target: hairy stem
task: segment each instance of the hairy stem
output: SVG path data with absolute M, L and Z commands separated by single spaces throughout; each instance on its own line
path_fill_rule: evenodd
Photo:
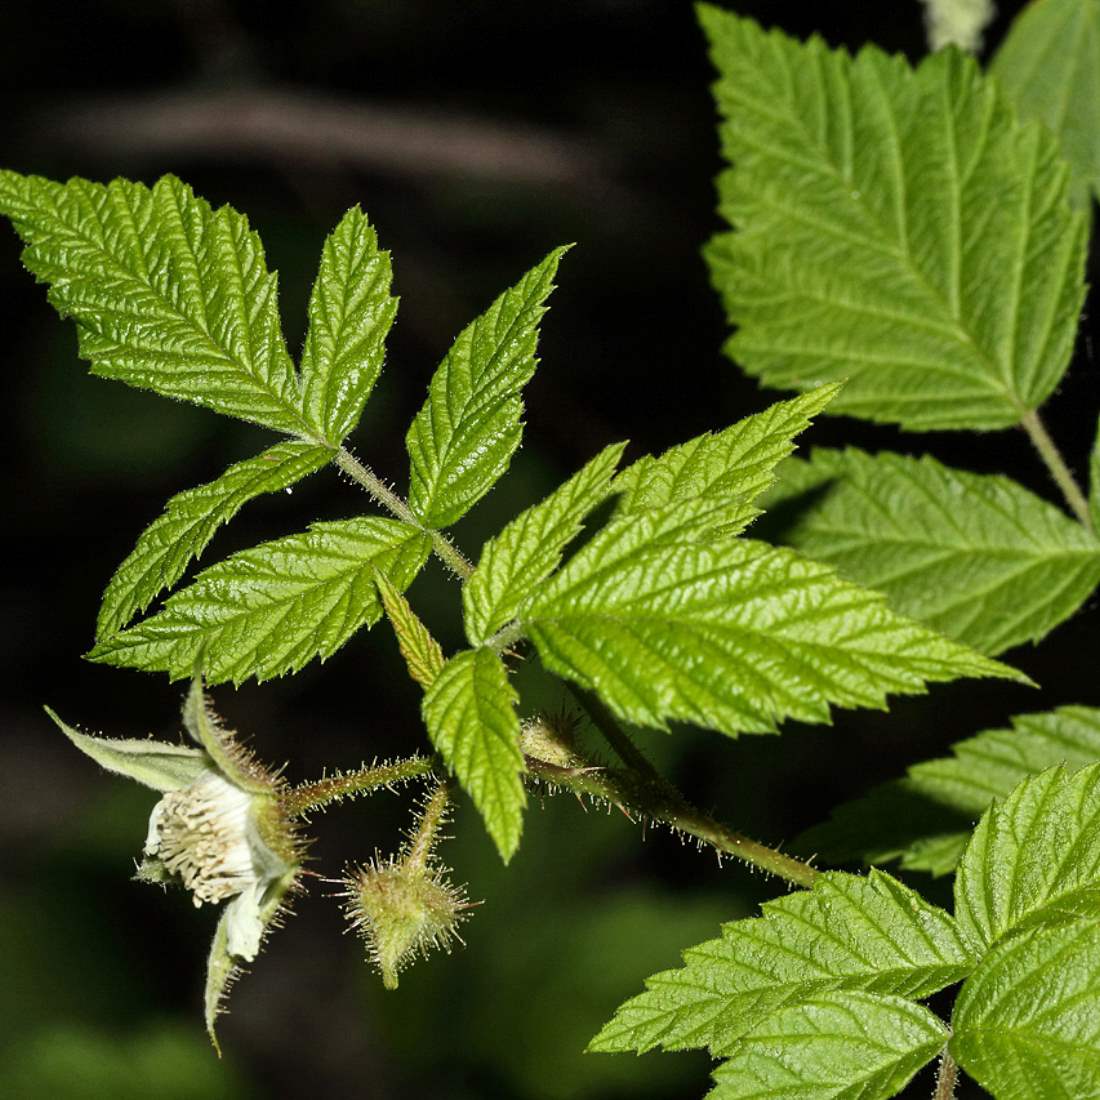
M 430 757 L 417 756 L 387 764 L 374 765 L 346 773 L 337 773 L 293 788 L 282 798 L 283 807 L 290 816 L 297 817 L 312 811 L 326 808 L 334 802 L 396 785 L 433 772 L 434 762 Z
M 641 816 L 692 836 L 723 853 L 728 854 L 800 887 L 810 888 L 819 872 L 806 863 L 737 832 L 694 807 L 665 780 L 639 777 L 636 771 L 588 766 L 563 768 L 528 757 L 527 764 L 531 774 L 551 785 L 617 805 L 629 814 Z
M 1021 424 L 1060 490 L 1067 504 L 1083 525 L 1091 531 L 1094 529 L 1088 502 L 1054 441 L 1047 431 L 1037 411 L 1030 410 L 1023 414 Z
M 422 868 L 426 865 L 440 830 L 447 820 L 450 802 L 451 780 L 443 780 L 438 783 L 425 804 L 417 822 L 416 828 L 410 836 L 410 843 L 405 861 L 408 866 Z
M 624 764 L 652 782 L 665 783 L 648 759 L 644 756 L 608 709 L 597 696 L 570 682 L 567 685 L 571 693 L 616 754 Z
M 958 1071 L 958 1067 L 949 1051 L 945 1047 L 939 1066 L 933 1100 L 954 1100 Z
M 338 467 L 365 490 L 373 499 L 398 519 L 428 534 L 432 541 L 433 550 L 443 563 L 464 581 L 473 572 L 474 566 L 446 537 L 442 532 L 427 527 L 421 523 L 402 498 L 392 491 L 369 467 L 362 463 L 346 449 L 341 447 L 334 453 L 333 460 Z

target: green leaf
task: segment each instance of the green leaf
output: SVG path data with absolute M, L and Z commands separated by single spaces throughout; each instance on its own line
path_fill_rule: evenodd
M 639 725 L 666 728 L 668 719 L 680 719 L 728 733 L 773 731 L 783 718 L 828 723 L 831 704 L 882 708 L 888 692 L 923 692 L 925 682 L 966 676 L 1019 675 L 889 611 L 882 597 L 838 579 L 829 568 L 759 542 L 735 539 L 710 546 L 668 540 L 683 528 L 684 507 L 676 506 L 620 520 L 601 531 L 522 607 L 518 619 L 550 672 L 597 692 L 620 718 Z
M 919 763 L 909 769 L 906 777 L 874 788 L 864 797 L 836 808 L 831 820 L 806 832 L 796 843 L 798 850 L 819 853 L 829 862 L 839 863 L 859 859 L 876 864 L 900 858 L 902 868 L 941 875 L 954 871 L 978 819 L 996 799 L 1004 798 L 1023 780 L 1060 763 L 1074 770 L 1100 760 L 1100 710 L 1072 705 L 1052 711 L 1013 717 L 1012 728 L 987 730 L 952 746 L 952 756 Z
M 100 738 L 81 733 L 64 723 L 51 708 L 45 707 L 46 713 L 75 746 L 110 772 L 125 776 L 157 791 L 165 792 L 186 788 L 212 769 L 209 757 L 200 749 L 152 740 L 118 739 Z
M 805 1100 L 809 1097 L 836 1100 L 885 1100 L 898 1094 L 917 1072 L 945 1047 L 949 1034 L 943 1022 L 926 1009 L 899 997 L 844 991 L 823 994 L 768 1016 L 744 1036 L 733 1058 L 715 1071 L 716 1086 L 706 1100 L 744 1100 L 748 1097 L 766 1097 L 770 1100 Z
M 322 427 L 326 441 L 337 447 L 356 425 L 366 401 L 380 373 L 384 356 L 384 343 L 397 311 L 397 299 L 390 295 L 392 275 L 389 252 L 379 250 L 375 232 L 358 206 L 349 210 L 326 240 L 309 305 L 309 325 L 301 361 L 301 380 L 305 408 L 312 421 Z
M 711 501 L 715 512 L 707 517 L 707 524 L 723 528 L 723 535 L 738 534 L 759 512 L 752 502 L 774 482 L 774 468 L 794 450 L 794 440 L 829 403 L 841 387 L 824 385 L 794 399 L 776 403 L 762 412 L 743 419 L 717 434 L 706 433 L 684 444 L 672 447 L 659 457 L 646 456 L 632 464 L 617 477 L 614 488 L 623 495 L 615 515 L 620 518 L 684 502 Z
M 951 1051 L 960 1065 L 1000 1100 L 1077 1100 L 1100 1096 L 1100 923 L 1077 920 L 1055 928 L 1041 927 L 1011 937 L 993 948 L 963 986 L 953 1013 Z
M 1023 118 L 1040 120 L 1056 135 L 1062 154 L 1073 168 L 1074 196 L 1083 205 L 1089 204 L 1089 188 L 1100 197 L 1100 0 L 1045 0 L 1027 5 L 1014 21 L 990 69 Z
M 1100 764 L 1093 764 L 1071 775 L 1062 767 L 1053 768 L 1019 784 L 1004 802 L 993 805 L 982 818 L 965 851 L 955 881 L 955 912 L 961 928 L 978 944 L 988 947 L 1009 932 L 1044 921 L 1059 921 L 1075 915 L 1100 915 Z
M 305 532 L 274 540 L 234 555 L 199 573 L 194 583 L 169 598 L 160 612 L 124 631 L 103 640 L 88 655 L 91 660 L 112 665 L 168 672 L 174 680 L 190 676 L 200 657 L 208 683 L 240 682 L 254 675 L 259 681 L 299 669 L 316 656 L 327 659 L 361 627 L 373 625 L 383 613 L 373 574 L 380 569 L 402 590 L 409 585 L 428 557 L 432 543 L 425 533 L 392 519 L 361 517 L 347 520 L 315 523 Z
M 519 699 L 509 681 L 502 659 L 490 649 L 464 650 L 449 660 L 425 695 L 421 708 L 431 741 L 472 798 L 504 861 L 508 862 L 518 847 L 526 798 L 521 776 L 525 765 L 519 745 L 520 724 L 514 708 Z
M 558 248 L 502 295 L 459 335 L 431 381 L 428 398 L 409 428 L 406 441 L 411 463 L 410 508 L 428 526 L 438 528 L 454 523 L 490 490 L 507 469 L 522 436 L 523 404 L 520 393 L 535 371 L 538 328 L 564 248 Z
M 408 601 L 383 573 L 377 571 L 375 579 L 385 612 L 397 638 L 400 652 L 405 661 L 411 678 L 426 690 L 431 687 L 445 663 L 440 646 L 414 611 Z
M 483 546 L 478 566 L 463 587 L 463 606 L 467 637 L 474 646 L 481 644 L 513 618 L 524 600 L 531 595 L 560 564 L 564 549 L 582 530 L 584 517 L 610 495 L 612 478 L 626 444 L 615 444 L 604 449 L 575 475 L 539 503 L 523 512 Z
M 647 990 L 622 1005 L 589 1046 L 594 1051 L 646 1051 L 660 1046 L 668 1050 L 707 1047 L 716 1055 L 731 1054 L 757 1023 L 788 1005 L 808 1003 L 827 991 L 843 989 L 921 999 L 961 979 L 974 967 L 971 952 L 951 916 L 885 873 L 873 871 L 866 877 L 833 872 L 821 873 L 811 891 L 800 892 L 763 904 L 761 917 L 724 924 L 721 937 L 685 951 L 683 968 L 658 973 L 646 980 Z
M 105 186 L 77 178 L 63 184 L 0 170 L 0 209 L 27 245 L 22 260 L 39 281 L 50 284 L 49 299 L 58 312 L 77 321 L 80 354 L 92 363 L 92 373 L 182 399 L 292 434 L 314 434 L 316 429 L 303 413 L 297 377 L 283 341 L 278 310 L 276 276 L 267 271 L 262 245 L 244 216 L 226 206 L 216 210 L 173 175 L 162 177 L 152 188 L 120 179 Z
M 1069 363 L 1084 292 L 1086 218 L 1067 204 L 1067 172 L 1053 137 L 1036 125 L 1023 126 L 973 60 L 952 50 L 933 55 L 914 72 L 901 60 L 868 46 L 854 59 L 816 39 L 803 44 L 712 7 L 702 6 L 699 13 L 721 78 L 714 89 L 721 112 L 723 152 L 734 167 L 719 178 L 720 212 L 737 231 L 714 237 L 707 250 L 713 282 L 737 331 L 726 347 L 731 358 L 768 385 L 799 390 L 823 381 L 848 380 L 829 410 L 897 424 L 915 430 L 1008 427 L 1051 394 Z
M 98 618 L 96 636 L 99 641 L 123 628 L 134 614 L 143 611 L 159 593 L 175 584 L 192 560 L 199 557 L 220 526 L 228 522 L 249 501 L 262 494 L 285 489 L 326 464 L 332 457 L 327 447 L 296 441 L 286 441 L 230 467 L 218 479 L 171 497 L 163 513 L 141 534 L 134 549 L 114 573 L 105 591 Z
M 790 514 L 778 537 L 809 557 L 835 566 L 840 576 L 884 593 L 894 609 L 981 651 L 992 655 L 1026 641 L 1036 642 L 1080 607 L 1100 580 L 1100 543 L 1080 524 L 1006 477 L 974 474 L 952 469 L 927 456 L 917 459 L 889 453 L 874 456 L 852 449 L 813 451 L 810 461 L 792 460 L 781 469 L 780 483 L 764 505 Z

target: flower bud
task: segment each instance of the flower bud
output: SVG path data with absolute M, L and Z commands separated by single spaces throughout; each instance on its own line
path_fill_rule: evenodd
M 464 889 L 449 883 L 441 869 L 412 864 L 407 860 L 381 860 L 377 858 L 365 866 L 351 870 L 345 880 L 346 912 L 350 923 L 363 937 L 367 945 L 369 958 L 381 973 L 385 989 L 397 989 L 399 972 L 418 956 L 426 956 L 433 947 L 449 950 L 454 939 L 461 940 L 456 931 L 469 906 Z

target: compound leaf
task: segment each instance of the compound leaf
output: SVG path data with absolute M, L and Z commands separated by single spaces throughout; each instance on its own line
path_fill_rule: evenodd
M 356 425 L 366 401 L 382 369 L 385 340 L 397 313 L 397 299 L 390 294 L 392 274 L 389 252 L 379 250 L 376 233 L 357 205 L 347 212 L 324 243 L 320 265 L 309 303 L 309 324 L 301 361 L 301 381 L 305 408 L 312 421 L 321 426 L 326 440 L 337 447 Z
M 1008 478 L 957 471 L 927 456 L 917 459 L 889 453 L 874 456 L 850 448 L 844 451 L 814 450 L 809 460 L 793 459 L 782 467 L 779 484 L 764 505 L 791 515 L 779 529 L 779 538 L 811 558 L 832 564 L 841 576 L 884 593 L 894 609 L 983 652 L 994 654 L 1026 641 L 1036 642 L 1080 607 L 1100 580 L 1100 543 L 1082 525 Z
M 49 299 L 58 312 L 77 321 L 80 354 L 92 363 L 92 373 L 195 403 L 291 434 L 316 435 L 316 429 L 304 412 L 295 370 L 284 345 L 278 310 L 276 276 L 267 270 L 262 245 L 244 217 L 227 206 L 215 210 L 176 177 L 164 176 L 151 187 L 119 179 L 106 186 L 75 178 L 64 184 L 0 170 L 0 209 L 26 244 L 22 261 L 39 280 L 50 285 Z
M 915 1074 L 945 1047 L 949 1035 L 944 1023 L 926 1009 L 900 997 L 851 991 L 824 993 L 769 1015 L 744 1036 L 732 1058 L 715 1071 L 716 1086 L 706 1100 L 744 1100 L 748 1097 L 766 1097 L 770 1100 L 804 1100 L 808 1097 L 826 1097 L 830 1100 L 885 1100 L 898 1094 Z
M 160 612 L 100 642 L 89 654 L 91 661 L 169 673 L 174 680 L 191 675 L 201 654 L 205 679 L 211 684 L 231 680 L 237 684 L 254 675 L 258 681 L 298 670 L 314 657 L 328 658 L 361 627 L 372 625 L 383 614 L 374 572 L 383 571 L 400 590 L 408 586 L 428 557 L 432 545 L 426 533 L 392 519 L 362 517 L 346 520 L 315 523 L 305 532 L 265 543 L 227 558 L 199 573 L 193 584 L 170 597 Z
M 834 872 L 821 873 L 810 891 L 798 892 L 762 905 L 762 916 L 724 924 L 721 937 L 684 951 L 684 967 L 655 974 L 646 981 L 647 990 L 622 1005 L 589 1046 L 592 1051 L 645 1051 L 659 1046 L 669 1050 L 707 1047 L 717 1056 L 740 1050 L 739 1041 L 773 1013 L 789 1005 L 804 1004 L 826 992 L 839 989 L 922 998 L 963 978 L 973 967 L 972 953 L 951 916 L 885 873 L 873 871 L 867 877 Z
M 1003 802 L 994 804 L 983 816 L 964 853 L 955 879 L 955 910 L 960 926 L 977 944 L 988 947 L 1010 932 L 1038 923 L 1063 920 L 1076 915 L 1100 916 L 1100 764 L 1092 764 L 1071 775 L 1064 767 L 1056 767 L 1021 782 Z
M 1010 729 L 987 730 L 952 746 L 952 756 L 919 763 L 908 770 L 907 777 L 878 786 L 863 797 L 834 809 L 831 820 L 808 831 L 796 842 L 799 850 L 816 852 L 831 862 L 841 863 L 856 859 L 875 864 L 900 859 L 902 868 L 942 875 L 955 870 L 977 821 L 994 800 L 1007 797 L 1020 781 L 1061 763 L 1074 770 L 1100 760 L 1100 710 L 1076 705 L 1047 712 L 1012 717 Z
M 216 480 L 178 494 L 169 500 L 164 511 L 140 536 L 133 550 L 117 569 L 104 592 L 97 623 L 97 641 L 122 629 L 135 613 L 143 611 L 159 593 L 175 584 L 192 560 L 199 557 L 220 526 L 228 522 L 249 501 L 262 494 L 285 489 L 324 466 L 332 458 L 329 448 L 299 441 L 286 441 L 230 467 Z
M 463 587 L 463 606 L 467 637 L 473 645 L 481 644 L 514 617 L 519 607 L 560 564 L 563 551 L 582 529 L 585 516 L 611 494 L 611 480 L 626 444 L 616 444 L 606 448 L 545 499 L 522 513 L 484 545 L 478 565 Z
M 1100 0 L 1045 0 L 1025 6 L 1014 22 L 993 61 L 990 69 L 1023 118 L 1037 118 L 1056 135 L 1062 153 L 1073 169 L 1075 199 L 1083 206 L 1090 202 L 1090 189 L 1100 197 Z
M 410 426 L 406 441 L 411 463 L 410 508 L 427 526 L 439 528 L 452 524 L 489 491 L 506 470 L 522 436 L 523 404 L 520 393 L 535 371 L 538 328 L 564 247 L 554 250 L 460 334 L 430 382 L 428 398 Z
M 508 862 L 518 846 L 526 797 L 521 777 L 525 766 L 519 744 L 520 724 L 514 708 L 518 700 L 500 656 L 487 648 L 463 651 L 448 660 L 424 696 L 422 711 L 431 741 L 473 799 L 503 859 Z
M 615 522 L 600 532 L 520 609 L 518 619 L 549 671 L 597 692 L 618 716 L 631 723 L 664 729 L 669 719 L 685 720 L 728 733 L 773 731 L 784 718 L 827 723 L 831 705 L 884 707 L 887 693 L 923 692 L 925 682 L 967 676 L 1017 676 L 1012 671 L 891 612 L 881 596 L 842 581 L 827 567 L 802 559 L 791 551 L 748 540 L 729 540 L 709 545 L 675 540 L 684 525 L 684 506 L 675 506 Z
M 1008 427 L 1051 394 L 1069 363 L 1084 293 L 1086 217 L 1067 203 L 1068 175 L 1053 136 L 1035 124 L 1024 126 L 973 60 L 951 49 L 931 56 L 913 72 L 904 61 L 868 46 L 855 59 L 815 39 L 803 44 L 713 7 L 699 8 L 720 78 L 716 86 L 724 154 L 734 167 L 719 178 L 720 211 L 736 231 L 717 236 L 706 249 L 712 276 L 736 332 L 726 347 L 730 356 L 769 386 L 802 389 L 822 381 L 848 379 L 829 411 L 897 423 L 914 430 Z
M 1000 1100 L 1072 1100 L 1100 1096 L 1100 924 L 1093 920 L 1077 920 L 1055 927 L 1039 927 L 1010 937 L 992 948 L 961 989 L 953 1015 L 950 1049 L 961 1066 Z
M 774 404 L 762 412 L 746 417 L 719 433 L 707 433 L 671 448 L 658 457 L 644 456 L 616 477 L 615 488 L 622 496 L 615 515 L 620 518 L 671 505 L 705 500 L 714 503 L 714 512 L 706 517 L 707 526 L 719 528 L 725 536 L 739 533 L 759 512 L 752 502 L 773 483 L 775 467 L 794 450 L 794 440 L 838 393 L 840 386 L 822 386 L 793 399 Z

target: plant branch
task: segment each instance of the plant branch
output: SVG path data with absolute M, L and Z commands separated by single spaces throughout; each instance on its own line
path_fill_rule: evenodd
M 939 1066 L 933 1100 L 954 1100 L 958 1071 L 958 1066 L 949 1051 L 945 1047 Z
M 602 797 L 693 836 L 717 849 L 802 887 L 809 887 L 818 873 L 812 866 L 727 828 L 690 804 L 648 761 L 597 696 L 569 683 L 569 689 L 628 770 L 616 773 L 594 769 L 555 769 L 563 776 L 619 776 L 607 790 L 584 790 L 559 778 L 558 785 Z M 475 568 L 440 532 L 424 527 L 401 498 L 391 491 L 371 470 L 342 447 L 333 455 L 336 464 L 394 516 L 430 534 L 436 554 L 464 581 Z M 351 777 L 332 777 L 297 792 L 317 788 L 317 801 L 302 806 L 307 810 L 344 796 L 342 791 L 326 795 L 324 784 L 336 784 Z M 506 627 L 493 640 L 510 643 L 521 635 Z M 425 774 L 433 768 L 430 760 L 423 760 L 423 768 L 414 774 Z M 373 789 L 364 772 L 365 789 Z M 584 783 L 598 783 L 590 777 Z M 379 780 L 374 787 L 388 784 Z
M 448 819 L 448 813 L 450 806 L 450 796 L 451 780 L 440 780 L 428 798 L 418 819 L 416 828 L 409 837 L 410 843 L 405 860 L 407 867 L 426 868 L 440 830 Z
M 378 503 L 398 519 L 428 534 L 431 539 L 434 552 L 457 576 L 464 580 L 473 572 L 474 566 L 441 532 L 427 527 L 421 523 L 402 498 L 392 491 L 369 467 L 362 463 L 346 449 L 341 447 L 334 453 L 333 460 L 340 469 L 363 488 Z
M 325 809 L 333 803 L 381 789 L 391 789 L 396 785 L 433 772 L 435 762 L 429 757 L 417 756 L 385 764 L 367 766 L 351 772 L 334 774 L 292 788 L 282 799 L 284 810 L 292 817 L 298 817 L 311 811 Z
M 806 863 L 734 831 L 691 805 L 675 788 L 658 776 L 654 779 L 640 776 L 631 768 L 627 770 L 589 766 L 563 768 L 528 757 L 527 762 L 529 773 L 551 785 L 620 806 L 628 815 L 635 814 L 663 824 L 694 837 L 723 853 L 728 854 L 800 887 L 810 888 L 819 872 Z
M 1051 476 L 1061 491 L 1066 502 L 1074 514 L 1089 531 L 1094 530 L 1091 514 L 1087 500 L 1054 441 L 1047 431 L 1037 411 L 1029 410 L 1022 415 L 1021 424 L 1047 468 Z

